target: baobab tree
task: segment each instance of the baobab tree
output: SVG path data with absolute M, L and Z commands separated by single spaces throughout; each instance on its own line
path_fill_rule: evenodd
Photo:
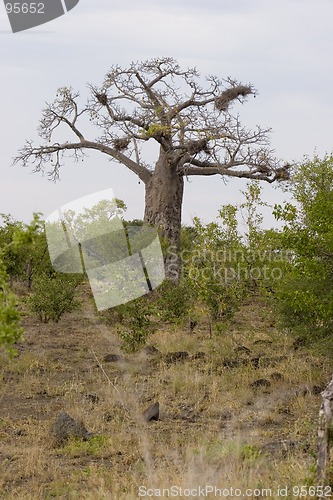
M 14 161 L 26 166 L 32 165 L 35 172 L 46 172 L 53 180 L 57 180 L 66 155 L 69 151 L 76 161 L 89 149 L 96 150 L 131 170 L 145 184 L 145 206 L 144 221 L 156 227 L 175 249 L 179 248 L 184 179 L 193 176 L 213 176 L 247 178 L 271 182 L 288 177 L 288 168 L 279 164 L 270 148 L 269 135 L 270 130 L 257 126 L 255 130 L 248 130 L 241 123 L 238 114 L 232 114 L 231 107 L 237 101 L 243 103 L 248 95 L 256 96 L 256 91 L 251 84 L 244 85 L 230 78 L 220 79 L 214 76 L 208 76 L 203 84 L 196 68 L 181 69 L 177 61 L 171 58 L 157 58 L 145 62 L 133 63 L 126 69 L 116 66 L 111 67 L 101 86 L 89 85 L 89 96 L 87 101 L 81 106 L 79 93 L 68 87 L 59 88 L 54 102 L 45 106 L 39 126 L 39 133 L 44 143 L 38 147 L 28 140 Z M 148 164 L 146 143 L 154 142 L 158 147 L 158 155 L 153 165 Z M 66 128 L 69 134 L 67 142 L 55 142 L 60 127 Z M 87 126 L 86 116 L 98 132 L 95 140 L 88 137 L 93 127 Z

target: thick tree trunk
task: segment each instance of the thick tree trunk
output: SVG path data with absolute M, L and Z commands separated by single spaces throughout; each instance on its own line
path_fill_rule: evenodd
M 145 214 L 144 218 L 145 222 L 156 227 L 160 234 L 165 240 L 168 246 L 165 259 L 166 273 L 167 278 L 177 282 L 180 275 L 180 260 L 178 254 L 180 242 L 181 220 L 183 193 L 183 177 L 178 175 L 176 171 L 176 167 L 172 165 L 166 153 L 161 149 L 160 156 L 156 164 L 155 169 L 146 185 L 145 206 Z

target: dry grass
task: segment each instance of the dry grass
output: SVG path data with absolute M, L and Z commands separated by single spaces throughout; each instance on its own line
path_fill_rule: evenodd
M 0 402 L 0 498 L 6 499 L 137 499 L 140 485 L 155 489 L 168 488 L 172 485 L 185 488 L 212 485 L 246 489 L 260 487 L 277 489 L 278 485 L 293 485 L 310 484 L 313 479 L 316 447 L 316 424 L 321 397 L 303 389 L 326 384 L 330 376 L 329 361 L 303 348 L 296 352 L 291 350 L 292 338 L 275 328 L 272 311 L 260 304 L 251 303 L 243 307 L 222 335 L 210 338 L 204 324 L 198 326 L 195 335 L 169 325 L 154 334 L 149 343 L 154 345 L 163 353 L 176 350 L 187 351 L 192 355 L 199 351 L 205 352 L 205 359 L 189 359 L 176 363 L 167 363 L 163 357 L 150 357 L 142 353 L 124 356 L 124 362 L 107 364 L 103 360 L 106 353 L 121 353 L 119 340 L 112 329 L 95 316 L 90 305 L 55 324 L 41 324 L 29 315 L 24 318 L 26 341 L 19 346 L 19 356 L 12 361 L 2 358 Z M 62 447 L 54 443 L 50 430 L 53 420 L 63 408 L 74 418 L 83 419 L 88 430 L 95 433 L 95 438 L 85 442 L 73 439 Z M 249 359 L 256 354 L 270 360 L 278 356 L 286 356 L 278 361 L 260 364 L 256 367 L 250 362 L 231 368 L 225 367 L 224 360 Z M 160 401 L 161 417 L 157 422 L 145 423 L 142 418 L 143 411 L 156 400 Z M 263 444 L 282 440 L 295 441 L 295 447 L 285 450 L 265 451 Z M 250 384 L 261 378 L 271 381 L 269 387 L 250 388 Z M 238 346 L 246 346 L 252 353 L 234 352 Z M 279 380 L 272 378 L 272 373 L 279 372 Z M 92 402 L 88 394 L 97 396 L 98 400 Z

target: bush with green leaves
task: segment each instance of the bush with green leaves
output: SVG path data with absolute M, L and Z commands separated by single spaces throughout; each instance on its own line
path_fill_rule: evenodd
M 193 303 L 194 296 L 194 292 L 188 281 L 183 278 L 181 278 L 177 284 L 166 279 L 164 282 L 155 293 L 153 303 L 154 313 L 159 320 L 165 322 L 169 322 L 178 324 L 189 318 L 189 313 Z
M 238 231 L 237 208 L 231 205 L 225 205 L 219 211 L 219 222 L 214 222 L 204 225 L 199 218 L 194 218 L 194 225 L 197 236 L 191 253 L 187 255 L 184 269 L 185 279 L 198 301 L 207 308 L 209 316 L 214 320 L 221 320 L 231 316 L 237 309 L 246 291 L 245 282 L 245 264 L 244 255 L 245 249 Z
M 268 205 L 261 200 L 261 188 L 257 180 L 247 184 L 247 190 L 242 192 L 244 200 L 239 207 L 229 204 L 221 207 L 216 221 L 205 225 L 198 217 L 194 219 L 193 237 L 188 250 L 185 246 L 184 275 L 189 287 L 193 292 L 201 306 L 206 309 L 211 319 L 216 322 L 220 322 L 230 317 L 236 312 L 243 300 L 251 294 L 267 294 L 272 288 L 276 277 L 281 278 L 285 263 L 285 257 L 281 249 L 280 234 L 274 230 L 266 230 L 262 228 L 263 217 L 260 211 L 261 207 Z M 245 224 L 242 232 L 239 224 L 240 214 Z
M 20 325 L 20 315 L 17 306 L 17 301 L 15 296 L 10 287 L 10 281 L 17 272 L 18 274 L 21 264 L 21 257 L 25 252 L 24 248 L 28 242 L 32 240 L 34 236 L 39 229 L 40 223 L 38 215 L 35 215 L 33 220 L 30 224 L 26 224 L 15 222 L 10 215 L 5 215 L 1 215 L 3 223 L 0 229 L 0 327 L 0 348 L 3 347 L 8 354 L 14 355 L 16 351 L 14 347 L 15 343 L 22 337 L 23 329 Z
M 143 296 L 127 303 L 117 306 L 114 310 L 120 321 L 117 327 L 117 332 L 120 338 L 123 340 L 122 349 L 127 352 L 135 352 L 146 343 L 147 339 L 156 329 L 156 323 L 152 318 L 152 312 L 153 312 L 149 296 Z
M 81 275 L 75 275 L 52 272 L 53 273 L 44 273 L 40 274 L 34 278 L 32 289 L 33 293 L 28 300 L 30 308 L 38 317 L 41 321 L 46 322 L 51 321 L 58 322 L 62 315 L 68 312 L 71 312 L 79 307 L 79 303 L 75 298 L 75 292 L 77 287 L 82 281 Z
M 332 333 L 333 327 L 333 177 L 333 155 L 327 155 L 322 159 L 316 156 L 312 160 L 308 159 L 296 168 L 289 187 L 295 202 L 276 206 L 274 211 L 275 217 L 285 223 L 281 236 L 284 248 L 288 250 L 290 256 L 283 279 L 276 286 L 279 308 L 283 322 L 303 336 L 318 338 Z
M 14 294 L 11 292 L 8 281 L 8 277 L 5 266 L 1 260 L 1 254 L 0 256 L 0 348 L 3 347 L 8 354 L 13 355 L 15 354 L 14 344 L 22 337 L 23 329 L 20 325 L 20 315 L 17 309 L 17 302 Z
M 0 242 L 3 249 L 3 261 L 6 267 L 7 272 L 11 282 L 18 280 L 25 283 L 30 288 L 33 276 L 40 273 L 45 272 L 52 268 L 50 263 L 44 227 L 44 223 L 39 216 L 42 214 L 34 214 L 34 218 L 30 224 L 25 224 L 19 221 L 15 221 L 10 215 L 0 214 L 4 224 L 0 228 Z

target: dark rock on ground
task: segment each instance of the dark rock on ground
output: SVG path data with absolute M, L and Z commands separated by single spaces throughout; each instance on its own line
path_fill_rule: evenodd
M 69 414 L 64 411 L 62 411 L 56 418 L 53 424 L 52 433 L 58 443 L 63 443 L 71 437 L 79 437 L 86 440 L 92 437 L 93 435 L 92 433 L 88 432 L 83 423 L 84 422 L 79 422 L 72 418 Z
M 104 358 L 104 362 L 119 362 L 123 360 L 123 356 L 115 354 L 107 354 Z
M 146 422 L 152 421 L 152 420 L 156 421 L 159 420 L 160 408 L 159 402 L 156 402 L 153 404 L 144 412 L 143 417 Z

